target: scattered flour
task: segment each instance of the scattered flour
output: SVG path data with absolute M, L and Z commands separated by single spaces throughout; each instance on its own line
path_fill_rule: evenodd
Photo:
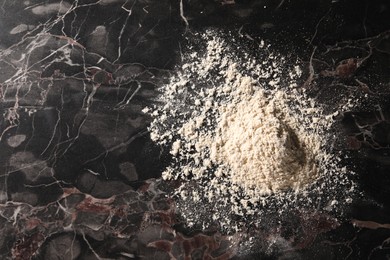
M 182 66 L 172 78 L 171 83 L 162 87 L 158 105 L 145 109 L 154 119 L 149 128 L 152 140 L 163 146 L 169 147 L 174 162 L 163 172 L 163 180 L 180 180 L 182 184 L 177 193 L 180 210 L 190 226 L 199 223 L 206 226 L 213 222 L 217 223 L 223 228 L 236 229 L 240 226 L 233 220 L 232 215 L 245 217 L 258 216 L 273 205 L 280 212 L 289 207 L 319 207 L 318 198 L 327 210 L 334 210 L 340 199 L 354 189 L 353 183 L 349 181 L 346 169 L 338 166 L 339 158 L 330 151 L 329 141 L 332 136 L 329 130 L 333 123 L 332 115 L 324 115 L 316 101 L 308 97 L 303 90 L 298 90 L 296 81 L 302 74 L 300 67 L 289 64 L 282 56 L 271 53 L 268 46 L 262 41 L 259 47 L 259 57 L 253 57 L 241 50 L 232 38 L 228 45 L 214 30 L 200 35 L 201 43 L 206 43 L 205 48 L 196 51 L 189 49 Z

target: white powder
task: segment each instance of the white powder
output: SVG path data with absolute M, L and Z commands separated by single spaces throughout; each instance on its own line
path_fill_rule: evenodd
M 315 101 L 296 89 L 296 79 L 301 76 L 302 70 L 294 63 L 290 70 L 283 57 L 272 53 L 267 49 L 261 49 L 264 43 L 257 47 L 262 51 L 260 57 L 250 58 L 248 54 L 237 49 L 234 44 L 228 45 L 214 31 L 209 31 L 199 36 L 207 43 L 204 51 L 189 51 L 181 68 L 171 79 L 171 83 L 162 87 L 162 94 L 158 101 L 164 104 L 143 110 L 153 115 L 154 119 L 149 129 L 153 140 L 163 146 L 168 146 L 173 157 L 173 163 L 163 172 L 163 180 L 180 180 L 184 183 L 177 191 L 180 210 L 188 225 L 199 224 L 206 226 L 213 222 L 229 230 L 237 230 L 241 224 L 231 218 L 232 214 L 245 217 L 260 215 L 274 204 L 278 211 L 295 206 L 313 207 L 320 196 L 329 210 L 334 210 L 341 195 L 345 197 L 346 191 L 336 192 L 339 187 L 352 189 L 353 185 L 349 180 L 345 168 L 339 168 L 337 155 L 329 153 L 328 140 L 331 135 L 328 130 L 332 124 L 331 115 L 325 115 Z
M 213 162 L 226 165 L 229 169 L 231 181 L 248 189 L 257 188 L 262 195 L 288 189 L 298 190 L 318 177 L 318 171 L 316 165 L 315 158 L 320 151 L 321 141 L 313 134 L 306 133 L 289 113 L 290 110 L 285 102 L 286 96 L 282 91 L 273 92 L 271 97 L 267 96 L 261 89 L 252 94 L 244 94 L 236 96 L 241 100 L 237 103 L 230 103 L 219 108 L 220 114 L 220 120 L 214 138 L 202 140 L 202 146 L 210 146 L 210 157 Z M 239 88 L 246 84 L 241 81 Z

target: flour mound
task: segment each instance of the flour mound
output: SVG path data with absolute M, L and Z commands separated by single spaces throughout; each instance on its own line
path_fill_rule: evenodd
M 288 108 L 283 99 L 283 92 L 276 92 L 272 98 L 267 97 L 263 91 L 259 90 L 254 95 L 244 96 L 240 102 L 226 105 L 219 109 L 221 114 L 219 123 L 213 140 L 209 140 L 211 147 L 210 159 L 214 162 L 227 165 L 232 173 L 230 177 L 232 182 L 249 189 L 257 188 L 261 193 L 266 194 L 288 189 L 298 190 L 318 177 L 318 172 L 314 156 L 319 150 L 315 136 L 302 133 L 296 121 L 287 112 Z
M 179 211 L 188 226 L 196 225 L 205 228 L 213 223 L 230 232 L 239 230 L 247 220 L 252 224 L 262 221 L 262 217 L 300 209 L 311 209 L 315 208 L 327 211 L 337 211 L 339 206 L 350 200 L 349 194 L 353 193 L 354 183 L 349 180 L 346 168 L 339 165 L 340 160 L 329 145 L 335 135 L 329 131 L 333 123 L 332 114 L 326 115 L 314 99 L 308 97 L 304 89 L 299 89 L 297 82 L 302 73 L 298 65 L 288 63 L 283 56 L 272 53 L 267 45 L 262 41 L 256 47 L 258 56 L 254 57 L 244 51 L 241 43 L 237 43 L 234 38 L 229 39 L 229 44 L 216 32 L 211 30 L 194 36 L 196 40 L 194 45 L 189 44 L 183 55 L 183 64 L 172 76 L 170 84 L 162 86 L 160 90 L 161 94 L 156 101 L 156 105 L 144 109 L 154 118 L 149 128 L 151 139 L 163 147 L 168 148 L 172 158 L 172 162 L 161 175 L 164 180 L 179 180 L 181 185 L 174 194 Z

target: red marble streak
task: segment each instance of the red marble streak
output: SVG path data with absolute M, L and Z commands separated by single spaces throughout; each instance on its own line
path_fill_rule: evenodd
M 19 260 L 24 260 L 31 259 L 32 257 L 37 251 L 45 239 L 44 235 L 40 233 L 36 233 L 31 236 L 25 236 L 17 240 L 14 244 L 12 250 L 11 248 L 12 259 Z
M 341 64 L 336 67 L 335 74 L 341 78 L 347 78 L 352 76 L 357 69 L 358 67 L 357 59 L 351 58 L 341 62 Z
M 119 207 L 114 209 L 114 215 L 120 217 L 125 217 L 127 215 L 126 212 L 126 206 L 123 205 Z
M 148 191 L 150 186 L 150 183 L 146 183 L 144 184 L 140 187 L 139 187 L 138 191 L 144 193 Z
M 350 58 L 340 62 L 335 69 L 336 70 L 324 70 L 319 73 L 321 76 L 328 77 L 336 77 L 334 76 L 341 78 L 348 78 L 352 77 L 358 68 L 359 66 L 358 60 L 354 58 Z
M 108 204 L 109 201 L 105 200 L 98 200 L 91 197 L 86 197 L 81 203 L 76 206 L 76 209 L 79 210 L 86 212 L 106 213 L 112 212 L 111 211 L 112 207 L 108 205 L 104 205 L 104 204 Z
M 83 194 L 76 188 L 63 188 L 62 191 L 63 189 L 63 194 L 61 198 L 64 198 L 70 195 L 75 194 Z
M 41 224 L 41 220 L 36 218 L 31 218 L 33 219 L 28 219 L 25 225 L 26 229 L 26 230 L 30 231 L 28 230 L 33 230 L 33 229 Z
M 189 241 L 186 239 L 182 241 L 182 247 L 186 256 L 189 256 L 192 250 L 192 247 L 190 241 Z
M 360 141 L 354 136 L 349 136 L 348 138 L 347 136 L 346 145 L 347 143 L 347 148 L 351 150 L 358 150 L 360 149 L 362 145 L 361 141 Z
M 172 248 L 172 242 L 161 240 L 157 241 L 155 241 L 148 244 L 148 246 L 155 247 L 155 248 L 166 252 L 170 252 Z
M 176 223 L 176 220 L 175 215 L 173 211 L 170 211 L 166 212 L 158 212 L 154 213 L 157 214 L 160 218 L 162 222 L 162 223 L 166 223 L 170 225 L 172 225 Z
M 173 241 L 165 240 L 161 240 L 152 242 L 147 245 L 166 252 L 173 258 L 171 259 L 176 259 L 171 251 L 174 244 L 177 244 L 182 251 L 181 259 L 186 259 L 190 260 L 193 252 L 197 249 L 205 248 L 204 253 L 203 259 L 208 259 L 221 260 L 230 259 L 234 255 L 231 249 L 227 249 L 225 252 L 218 256 L 212 256 L 213 251 L 217 250 L 221 246 L 218 235 L 210 236 L 199 234 L 192 237 L 187 237 L 177 232 Z
M 82 44 L 79 43 L 74 39 L 73 38 L 61 35 L 51 35 L 54 37 L 58 38 L 58 39 L 67 41 L 71 46 L 77 46 L 82 49 L 86 49 L 85 48 Z
M 326 215 L 314 214 L 309 214 L 305 216 L 302 216 L 302 220 L 301 220 L 303 232 L 303 237 L 297 241 L 294 248 L 301 249 L 305 248 L 311 245 L 316 238 L 318 234 L 332 230 L 336 228 L 340 225 L 336 220 Z

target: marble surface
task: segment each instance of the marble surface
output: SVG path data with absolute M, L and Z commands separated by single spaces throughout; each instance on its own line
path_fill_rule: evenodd
M 104 0 L 46 1 L 28 0 L 22 1 L 0 0 L 0 235 L 0 259 L 390 259 L 390 5 L 389 1 L 303 0 L 296 1 L 242 0 Z M 226 235 L 212 230 L 197 232 L 183 228 L 177 216 L 174 201 L 166 195 L 176 186 L 160 181 L 161 172 L 170 159 L 150 139 L 146 129 L 151 119 L 141 111 L 156 94 L 156 88 L 167 83 L 176 66 L 180 65 L 181 45 L 187 35 L 210 27 L 228 30 L 251 41 L 259 37 L 271 42 L 277 51 L 304 64 L 301 87 L 308 88 L 323 104 L 339 104 L 351 97 L 362 96 L 361 106 L 339 116 L 338 149 L 347 155 L 345 163 L 356 171 L 358 183 L 364 195 L 352 204 L 342 220 L 315 213 L 295 216 L 282 224 L 274 224 L 256 234 L 260 242 L 256 248 L 243 253 L 232 249 L 230 242 L 243 234 Z

